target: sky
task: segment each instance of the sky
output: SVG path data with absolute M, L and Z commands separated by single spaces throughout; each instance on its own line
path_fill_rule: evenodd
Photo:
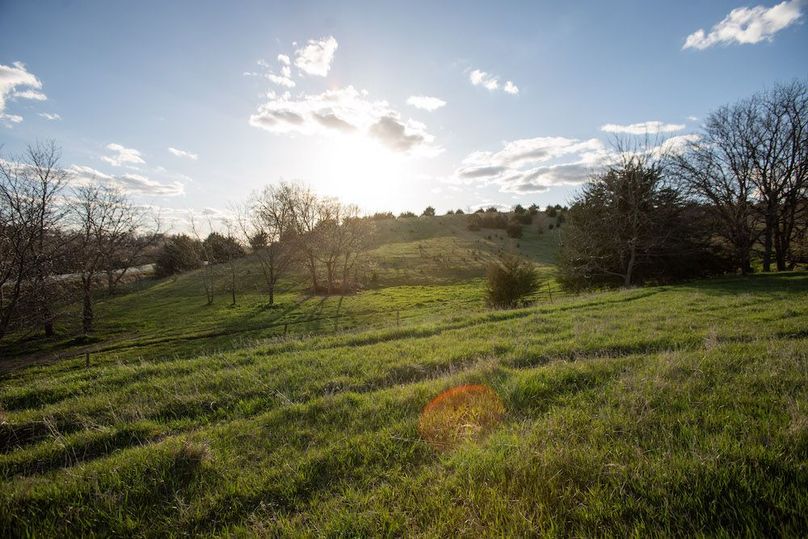
M 0 1 L 0 146 L 8 161 L 36 140 L 54 140 L 62 149 L 62 162 L 76 185 L 88 182 L 114 185 L 178 222 L 191 215 L 218 220 L 262 186 L 284 180 L 303 182 L 317 192 L 359 205 L 364 212 L 462 208 L 567 203 L 608 152 L 613 138 L 650 134 L 674 143 L 694 136 L 707 113 L 775 83 L 808 76 L 808 0 L 757 3 L 753 1 L 471 2 L 72 2 Z

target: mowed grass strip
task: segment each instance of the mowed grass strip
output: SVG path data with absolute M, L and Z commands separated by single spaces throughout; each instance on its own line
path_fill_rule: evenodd
M 358 535 L 603 534 L 801 534 L 808 525 L 808 356 L 808 275 L 786 274 L 590 295 L 522 310 L 452 316 L 433 327 L 393 328 L 276 342 L 190 359 L 157 356 L 140 360 L 105 358 L 89 369 L 59 365 L 17 371 L 0 383 L 3 417 L 0 462 L 0 529 L 7 535 L 123 534 Z M 448 452 L 436 452 L 418 437 L 417 422 L 422 407 L 439 392 L 462 383 L 485 384 L 496 390 L 507 410 L 502 422 L 488 437 Z

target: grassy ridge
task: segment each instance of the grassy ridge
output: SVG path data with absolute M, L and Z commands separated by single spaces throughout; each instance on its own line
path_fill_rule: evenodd
M 587 295 L 514 311 L 487 312 L 469 307 L 479 303 L 478 285 L 447 286 L 457 297 L 435 301 L 435 313 L 401 324 L 379 322 L 375 329 L 301 338 L 286 336 L 191 359 L 174 357 L 175 348 L 98 353 L 97 364 L 85 370 L 76 361 L 16 371 L 0 382 L 3 422 L 0 426 L 0 530 L 12 535 L 82 533 L 156 534 L 378 535 L 583 534 L 802 534 L 808 527 L 808 302 L 808 275 L 782 274 Z M 485 383 L 498 392 L 508 410 L 502 423 L 487 439 L 440 454 L 420 439 L 416 427 L 420 410 L 435 394 L 460 383 Z M 415 287 L 406 294 L 414 314 L 431 303 L 425 298 L 441 289 Z

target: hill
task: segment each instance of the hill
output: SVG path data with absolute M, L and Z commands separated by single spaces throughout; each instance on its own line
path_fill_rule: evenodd
M 100 282 L 96 303 L 95 332 L 90 340 L 76 339 L 81 333 L 81 304 L 65 306 L 56 322 L 61 338 L 45 340 L 39 338 L 9 339 L 0 348 L 0 371 L 24 365 L 90 353 L 113 352 L 122 357 L 149 357 L 180 354 L 186 357 L 202 352 L 234 347 L 253 340 L 285 334 L 305 335 L 339 331 L 366 329 L 438 319 L 461 310 L 471 312 L 484 310 L 481 281 L 487 265 L 501 252 L 513 252 L 534 261 L 548 280 L 552 280 L 558 237 L 553 231 L 538 232 L 538 223 L 523 227 L 524 235 L 519 239 L 508 238 L 503 230 L 467 231 L 466 216 L 451 215 L 378 221 L 362 265 L 364 290 L 345 296 L 307 295 L 305 273 L 287 276 L 281 283 L 275 306 L 269 308 L 260 263 L 251 256 L 235 261 L 237 305 L 230 305 L 231 269 L 224 263 L 211 267 L 215 296 L 213 305 L 206 305 L 202 270 L 165 279 L 133 281 L 116 296 L 107 297 Z M 562 294 L 555 282 L 547 282 L 542 293 Z
M 6 535 L 60 535 L 66 526 L 82 534 L 159 535 L 208 534 L 317 536 L 410 535 L 621 535 L 801 535 L 808 526 L 808 379 L 808 274 L 784 273 L 548 299 L 530 308 L 507 311 L 482 311 L 479 281 L 373 289 L 342 300 L 346 313 L 367 313 L 367 328 L 313 335 L 269 335 L 258 328 L 275 314 L 257 314 L 241 303 L 225 317 L 227 307 L 217 304 L 207 315 L 191 318 L 181 291 L 193 289 L 193 274 L 161 282 L 141 292 L 106 301 L 107 319 L 141 321 L 142 336 L 119 348 L 95 353 L 89 369 L 78 359 L 14 371 L 1 381 L 0 527 Z M 473 421 L 447 425 L 460 437 L 442 445 L 419 428 L 425 406 L 444 390 L 466 384 L 486 387 L 499 398 L 498 421 L 484 429 Z M 204 337 L 214 327 L 248 328 L 256 319 L 256 333 L 238 341 Z M 372 311 L 378 305 L 401 304 L 400 323 Z M 220 350 L 194 355 L 192 341 L 207 340 Z M 306 313 L 332 313 L 339 299 L 330 298 Z M 151 313 L 140 311 L 163 295 L 168 298 Z

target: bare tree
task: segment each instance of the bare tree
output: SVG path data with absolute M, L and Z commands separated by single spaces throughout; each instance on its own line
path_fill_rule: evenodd
M 18 158 L 0 159 L 0 338 L 5 335 L 16 312 L 23 293 L 27 290 L 32 294 L 36 322 L 42 324 L 47 336 L 53 335 L 52 285 L 51 281 L 58 243 L 49 241 L 57 230 L 64 213 L 59 196 L 67 180 L 67 173 L 59 166 L 60 150 L 52 141 L 28 146 L 24 155 Z
M 158 242 L 161 237 L 161 223 L 159 215 L 154 214 L 141 207 L 131 206 L 133 229 L 140 231 L 136 233 L 122 233 L 116 237 L 110 239 L 104 246 L 104 252 L 102 258 L 102 266 L 107 282 L 107 294 L 113 295 L 117 286 L 131 269 L 145 262 L 144 253 Z
M 756 115 L 752 104 L 744 103 L 736 106 L 724 106 L 709 115 L 699 138 L 688 143 L 684 153 L 671 156 L 671 170 L 683 183 L 692 197 L 709 208 L 718 224 L 718 232 L 733 248 L 737 265 L 744 274 L 751 272 L 751 256 L 753 246 L 758 237 L 757 226 L 757 214 L 753 197 L 755 188 L 755 150 L 749 143 L 756 121 Z
M 341 259 L 341 290 L 344 295 L 350 290 L 351 284 L 350 274 L 354 269 L 363 251 L 367 248 L 372 232 L 372 223 L 367 219 L 361 218 L 359 208 L 353 204 L 342 207 L 340 224 L 336 238 Z
M 764 271 L 771 271 L 773 261 L 779 271 L 787 269 L 791 255 L 791 245 L 799 233 L 806 206 L 804 202 L 808 185 L 808 83 L 796 81 L 760 93 L 731 105 L 721 107 L 709 116 L 699 140 L 691 143 L 685 153 L 674 161 L 674 168 L 697 199 L 709 205 L 720 223 L 722 235 L 734 246 L 741 270 L 745 273 L 751 270 L 751 252 L 759 238 L 762 243 L 762 263 Z
M 191 230 L 199 245 L 202 251 L 202 277 L 206 300 L 206 305 L 212 305 L 214 300 L 214 282 L 212 257 L 201 238 L 196 225 L 195 218 L 190 217 Z
M 294 198 L 288 185 L 266 186 L 260 193 L 254 194 L 249 205 L 240 209 L 238 220 L 241 231 L 259 262 L 267 286 L 269 305 L 274 304 L 278 281 L 298 261 L 298 251 L 300 246 L 298 230 L 295 220 Z
M 326 277 L 326 292 L 329 296 L 334 292 L 337 264 L 342 252 L 342 244 L 344 240 L 342 232 L 342 214 L 343 208 L 337 200 L 330 198 L 320 200 L 318 204 L 318 221 L 316 226 L 305 239 L 316 260 L 320 262 L 325 269 Z
M 778 271 L 786 270 L 798 223 L 805 208 L 804 200 L 808 189 L 808 83 L 795 81 L 789 84 L 775 86 L 771 90 L 755 95 L 745 106 L 753 107 L 757 120 L 748 142 L 754 154 L 755 173 L 753 179 L 759 195 L 764 224 L 763 239 L 763 271 L 770 271 L 773 255 Z
M 319 290 L 318 275 L 318 254 L 319 244 L 318 226 L 323 219 L 324 209 L 322 202 L 309 188 L 294 184 L 281 183 L 278 189 L 278 195 L 288 206 L 292 212 L 295 231 L 303 257 L 304 263 L 311 278 L 311 289 L 315 294 Z
M 131 237 L 137 235 L 141 224 L 140 212 L 132 205 L 123 192 L 109 187 L 93 185 L 76 188 L 74 198 L 70 206 L 70 214 L 75 229 L 73 247 L 77 269 L 81 280 L 82 300 L 82 327 L 85 335 L 93 331 L 94 315 L 94 290 L 97 278 L 105 266 L 105 258 Z

